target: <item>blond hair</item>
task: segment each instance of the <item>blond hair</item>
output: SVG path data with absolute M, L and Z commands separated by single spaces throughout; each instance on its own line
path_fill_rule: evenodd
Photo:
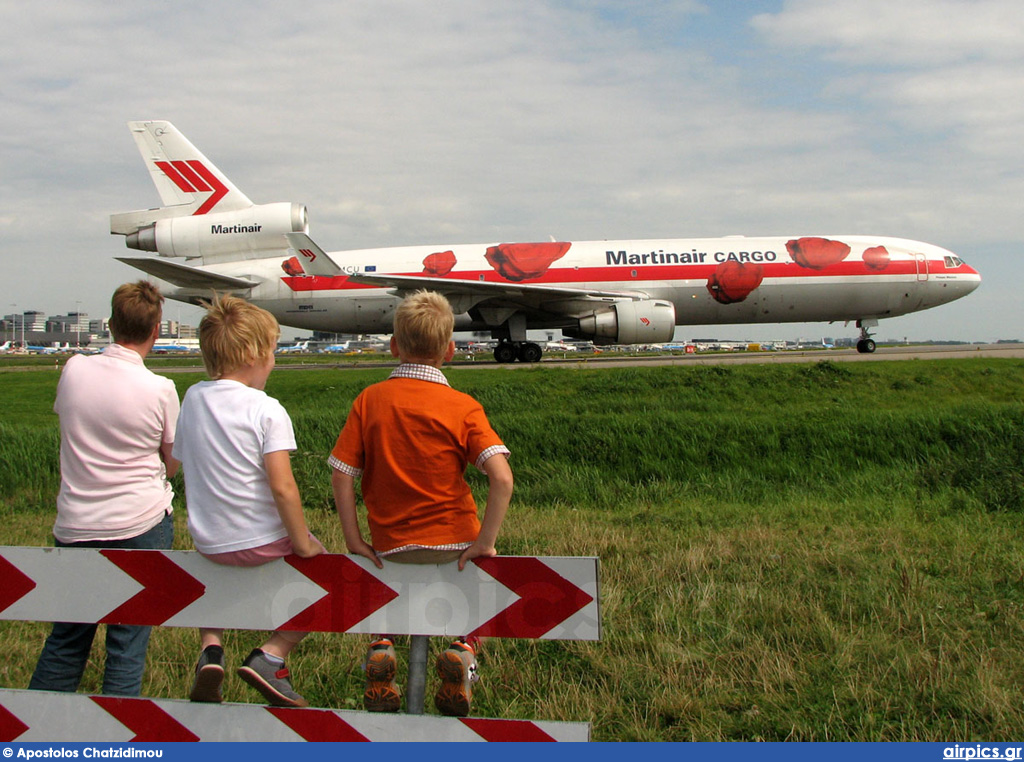
M 454 316 L 451 306 L 445 297 L 435 292 L 421 290 L 407 297 L 396 310 L 394 317 L 394 335 L 401 357 L 407 358 L 439 360 L 444 358 L 454 330 Z
M 162 320 L 162 306 L 164 299 L 156 285 L 148 281 L 141 280 L 134 283 L 126 283 L 116 288 L 111 301 L 111 315 L 109 321 L 110 330 L 116 342 L 131 344 L 143 344 L 150 339 L 155 328 Z
M 238 297 L 216 295 L 211 303 L 202 302 L 208 311 L 199 324 L 199 341 L 205 367 L 209 376 L 215 380 L 245 365 L 251 364 L 273 353 L 280 335 L 279 325 L 272 314 Z

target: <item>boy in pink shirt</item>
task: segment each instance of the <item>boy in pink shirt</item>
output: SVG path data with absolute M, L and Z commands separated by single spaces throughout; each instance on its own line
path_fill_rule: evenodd
M 154 284 L 142 281 L 121 285 L 112 297 L 110 327 L 115 342 L 98 355 L 75 355 L 68 360 L 59 381 L 54 409 L 61 421 L 61 484 L 57 499 L 57 517 L 53 531 L 57 547 L 170 549 L 173 541 L 172 490 L 168 480 L 180 466 L 171 454 L 179 405 L 174 383 L 147 370 L 143 362 L 158 337 L 163 298 Z M 97 624 L 54 623 L 31 679 L 29 689 L 74 692 L 78 688 L 97 628 Z M 102 693 L 135 697 L 140 694 L 150 627 L 106 625 L 106 655 Z

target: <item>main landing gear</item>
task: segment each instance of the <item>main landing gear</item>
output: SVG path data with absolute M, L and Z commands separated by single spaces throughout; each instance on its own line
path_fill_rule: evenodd
M 496 361 L 503 364 L 518 361 L 526 363 L 532 363 L 539 362 L 544 351 L 537 343 L 529 342 L 500 341 L 494 350 L 494 356 Z
M 877 325 L 877 320 L 858 320 L 857 325 L 861 330 L 860 338 L 856 345 L 858 353 L 867 354 L 874 353 L 876 349 L 876 344 L 868 330 L 869 327 L 873 327 Z

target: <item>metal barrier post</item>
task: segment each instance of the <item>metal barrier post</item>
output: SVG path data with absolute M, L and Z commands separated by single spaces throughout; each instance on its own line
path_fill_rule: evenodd
M 422 715 L 425 707 L 426 677 L 429 637 L 424 635 L 413 635 L 410 642 L 407 693 L 407 714 Z

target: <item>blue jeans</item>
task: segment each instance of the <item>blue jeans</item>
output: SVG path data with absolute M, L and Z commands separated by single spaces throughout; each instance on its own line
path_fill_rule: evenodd
M 46 641 L 29 685 L 30 690 L 75 692 L 78 688 L 87 663 L 98 624 L 54 623 L 52 631 Z M 146 654 L 151 628 L 147 626 L 106 625 L 106 657 L 102 689 L 103 694 L 123 696 L 140 696 Z M 143 549 L 171 549 L 173 540 L 173 520 L 169 513 L 158 525 L 143 534 L 125 540 L 93 541 L 66 543 L 55 540 L 56 547 Z

